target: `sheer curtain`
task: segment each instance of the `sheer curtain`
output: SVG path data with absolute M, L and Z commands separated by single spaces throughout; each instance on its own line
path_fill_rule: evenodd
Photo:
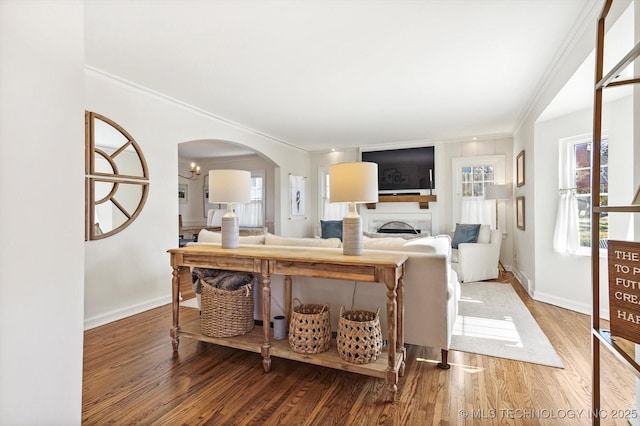
M 250 203 L 234 205 L 236 215 L 238 216 L 238 220 L 239 226 L 248 227 L 262 227 L 264 222 L 263 217 L 262 200 L 252 200 Z
M 496 200 L 485 200 L 484 197 L 477 197 L 467 196 L 462 198 L 461 205 L 461 223 L 472 224 L 487 224 L 494 228 L 496 223 Z
M 568 144 L 560 165 L 561 172 L 560 181 L 561 190 L 559 192 L 558 206 L 553 241 L 553 246 L 555 251 L 561 253 L 573 254 L 577 253 L 579 246 L 578 206 L 575 188 L 571 188 L 576 185 L 574 181 L 575 173 L 575 169 L 572 152 L 570 152 L 572 145 Z

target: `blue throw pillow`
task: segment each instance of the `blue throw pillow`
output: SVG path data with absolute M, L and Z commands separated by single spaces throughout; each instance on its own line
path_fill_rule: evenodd
M 343 220 L 329 220 L 325 221 L 321 220 L 321 238 L 339 238 L 342 242 L 342 230 Z
M 452 241 L 452 248 L 457 249 L 460 243 L 477 243 L 477 241 L 481 225 L 479 224 L 461 224 L 457 223 Z

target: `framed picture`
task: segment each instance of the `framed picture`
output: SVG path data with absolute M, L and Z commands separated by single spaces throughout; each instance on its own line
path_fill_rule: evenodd
M 519 187 L 524 185 L 525 183 L 525 152 L 523 149 L 517 156 L 516 162 L 517 180 L 517 186 Z
M 188 203 L 188 185 L 186 184 L 179 184 L 178 187 L 178 197 L 179 203 L 184 204 Z
M 305 186 L 305 182 L 306 178 L 303 176 L 299 176 L 289 175 L 290 179 L 290 194 L 291 218 L 300 219 L 305 217 L 305 205 L 306 201 Z
M 521 230 L 525 230 L 525 201 L 524 196 L 518 196 L 520 197 L 516 197 L 516 210 L 517 228 Z

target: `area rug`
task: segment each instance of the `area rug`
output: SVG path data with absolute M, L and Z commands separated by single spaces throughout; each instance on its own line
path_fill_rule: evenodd
M 461 294 L 458 313 L 452 336 L 451 349 L 466 352 L 474 353 L 563 368 L 563 364 L 550 342 L 520 298 L 510 284 L 491 282 L 461 283 Z

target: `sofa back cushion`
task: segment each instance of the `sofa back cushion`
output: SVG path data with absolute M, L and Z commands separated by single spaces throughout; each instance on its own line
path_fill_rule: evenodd
M 198 242 L 207 243 L 221 243 L 222 238 L 220 232 L 215 232 L 204 229 L 202 229 L 198 235 Z M 239 244 L 264 244 L 265 240 L 265 235 L 251 235 L 249 236 L 239 236 Z
M 487 244 L 491 242 L 491 230 L 489 225 L 481 225 L 478 236 L 477 241 L 477 243 L 483 244 Z
M 318 247 L 339 248 L 341 245 L 341 240 L 337 238 L 312 238 L 290 237 L 277 236 L 267 232 L 264 242 L 265 245 L 286 246 Z

